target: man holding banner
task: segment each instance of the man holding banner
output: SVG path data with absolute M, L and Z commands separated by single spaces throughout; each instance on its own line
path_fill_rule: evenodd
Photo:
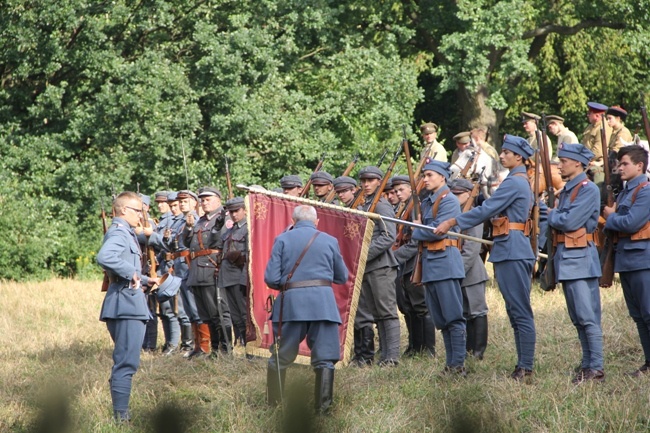
M 342 323 L 332 285 L 345 283 L 348 278 L 348 270 L 344 262 L 337 239 L 316 229 L 318 222 L 316 211 L 312 206 L 299 205 L 295 208 L 292 215 L 294 223 L 293 228 L 279 235 L 275 240 L 265 272 L 264 279 L 269 288 L 281 291 L 272 308 L 272 318 L 275 343 L 271 350 L 267 373 L 267 402 L 272 405 L 281 403 L 286 369 L 296 359 L 301 341 L 305 339 L 311 351 L 311 364 L 316 374 L 315 408 L 318 413 L 326 413 L 332 402 L 334 374 L 334 365 L 340 358 L 339 325 Z

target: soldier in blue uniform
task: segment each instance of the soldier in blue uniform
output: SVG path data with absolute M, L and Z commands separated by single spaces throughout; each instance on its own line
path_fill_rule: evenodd
M 561 143 L 558 148 L 559 170 L 566 185 L 560 193 L 558 206 L 550 210 L 548 216 L 548 222 L 553 229 L 553 240 L 557 247 L 554 260 L 555 274 L 562 284 L 570 318 L 577 330 L 583 353 L 580 370 L 573 380 L 574 385 L 587 381 L 604 381 L 605 377 L 603 370 L 603 344 L 601 322 L 601 304 L 598 278 L 601 274 L 600 263 L 594 235 L 598 225 L 600 193 L 598 187 L 588 179 L 585 172 L 594 154 L 582 145 Z
M 514 334 L 517 353 L 517 364 L 511 375 L 514 380 L 521 381 L 533 375 L 533 370 L 536 335 L 533 313 L 530 302 L 531 278 L 535 257 L 528 237 L 530 230 L 529 219 L 533 196 L 526 173 L 525 161 L 533 155 L 534 151 L 525 139 L 516 136 L 505 135 L 500 158 L 502 166 L 510 171 L 493 195 L 477 207 L 454 218 L 449 219 L 438 226 L 436 233 L 445 233 L 456 224 L 463 231 L 493 217 L 498 217 L 492 219 L 494 243 L 488 260 L 493 263 L 495 275 L 506 306 L 507 311 Z
M 650 185 L 646 176 L 648 152 L 638 146 L 625 146 L 618 151 L 617 156 L 619 162 L 618 169 L 622 180 L 627 182 L 617 198 L 616 206 L 604 208 L 603 215 L 606 219 L 605 229 L 616 232 L 618 239 L 616 249 L 614 269 L 619 275 L 629 313 L 636 324 L 646 363 L 629 375 L 637 377 L 650 373 L 650 212 Z
M 398 264 L 393 254 L 392 247 L 396 239 L 396 228 L 394 223 L 381 221 L 375 224 L 368 252 L 366 266 L 362 284 L 362 296 L 377 326 L 381 353 L 380 366 L 394 366 L 398 364 L 400 353 L 400 325 L 397 309 L 395 285 Z M 359 208 L 364 211 L 368 211 L 376 194 L 383 194 L 379 188 L 384 174 L 377 166 L 366 166 L 360 170 L 358 175 L 365 194 L 365 203 Z M 392 207 L 383 196 L 377 203 L 374 212 L 382 216 L 394 218 L 394 212 Z M 355 321 L 355 328 L 373 330 L 367 326 L 361 326 L 358 319 L 361 317 L 358 309 Z M 367 341 L 371 334 L 363 335 L 362 341 Z
M 318 221 L 315 208 L 308 206 L 297 206 L 293 213 L 293 229 L 280 234 L 275 240 L 265 272 L 264 280 L 270 288 L 281 291 L 273 306 L 272 316 L 273 328 L 277 346 L 272 347 L 267 372 L 267 402 L 272 405 L 279 403 L 281 399 L 286 369 L 296 358 L 300 342 L 306 338 L 311 352 L 311 364 L 316 374 L 315 407 L 318 413 L 325 413 L 332 403 L 334 374 L 334 365 L 340 357 L 339 327 L 341 320 L 331 283 L 342 284 L 348 280 L 348 271 L 340 252 L 338 241 L 333 237 L 316 229 Z
M 403 315 L 407 327 L 409 344 L 403 356 L 411 357 L 421 354 L 427 354 L 435 357 L 435 346 L 436 342 L 435 327 L 427 306 L 425 296 L 425 287 L 421 284 L 415 284 L 410 281 L 414 270 L 418 251 L 418 241 L 412 239 L 412 229 L 404 224 L 400 228 L 402 236 L 398 233 L 394 255 L 399 264 L 396 281 L 396 297 L 398 308 Z M 399 201 L 408 206 L 412 198 L 412 191 L 409 176 L 402 175 L 392 177 L 392 183 Z M 412 221 L 413 213 L 407 217 L 408 221 Z
M 220 293 L 217 283 L 218 272 L 222 256 L 222 231 L 225 221 L 225 210 L 221 204 L 221 192 L 215 188 L 207 186 L 199 189 L 198 195 L 204 214 L 197 222 L 191 213 L 186 215 L 186 222 L 183 235 L 185 244 L 190 249 L 190 266 L 188 276 L 187 285 L 192 288 L 201 321 L 209 326 L 212 350 L 215 356 L 220 351 L 226 353 L 230 352 L 232 340 L 232 333 L 229 309 L 224 294 Z
M 198 200 L 198 197 L 193 198 L 194 192 L 187 190 L 183 190 L 169 195 L 170 209 L 175 214 L 169 231 L 166 235 L 165 241 L 170 252 L 167 258 L 172 261 L 175 275 L 182 279 L 181 288 L 179 294 L 184 314 L 180 316 L 181 326 L 183 356 L 187 358 L 207 355 L 210 351 L 210 331 L 208 325 L 202 321 L 199 315 L 192 289 L 187 283 L 189 274 L 190 252 L 185 243 L 183 235 L 185 227 L 186 216 L 191 214 L 196 221 L 199 217 L 192 206 L 192 200 Z M 194 348 L 190 347 L 193 342 Z
M 134 192 L 124 192 L 117 196 L 113 205 L 114 218 L 104 238 L 102 246 L 97 256 L 97 262 L 107 273 L 110 283 L 101 309 L 100 320 L 106 322 L 107 328 L 114 343 L 113 364 L 110 381 L 110 385 L 115 421 L 120 422 L 129 422 L 129 405 L 132 377 L 137 371 L 140 361 L 140 350 L 145 332 L 145 324 L 151 317 L 143 289 L 145 286 L 158 283 L 158 278 L 149 278 L 141 273 L 141 259 L 142 253 L 133 228 L 139 224 L 142 213 L 142 201 Z
M 222 234 L 223 250 L 223 258 L 219 272 L 219 277 L 218 281 L 219 287 L 224 289 L 231 315 L 235 336 L 235 341 L 243 348 L 246 344 L 247 301 L 248 273 L 248 229 L 247 225 L 245 203 L 243 197 L 236 197 L 226 202 L 225 207 L 231 218 L 233 225 Z
M 460 250 L 466 277 L 461 282 L 461 288 L 463 296 L 463 314 L 466 320 L 466 328 L 467 336 L 466 347 L 468 353 L 478 359 L 483 359 L 484 353 L 487 347 L 488 337 L 488 308 L 486 300 L 486 282 L 489 278 L 483 261 L 480 256 L 481 246 L 479 242 L 468 240 L 462 240 Z M 458 178 L 448 185 L 452 193 L 458 197 L 461 208 L 464 209 L 468 200 L 475 200 L 470 196 L 475 184 L 466 179 Z M 481 238 L 483 234 L 483 223 L 479 224 L 464 231 L 461 233 L 477 238 Z M 469 209 L 473 207 L 472 203 Z
M 142 347 L 143 351 L 152 353 L 157 350 L 158 330 L 158 301 L 155 293 L 149 292 L 146 293 L 147 303 L 151 313 L 151 319 L 147 322 L 146 327 L 145 336 L 143 340 Z M 151 263 L 149 263 L 146 251 L 148 244 L 150 235 L 156 230 L 156 226 L 155 222 L 152 218 L 148 218 L 149 227 L 144 228 L 144 215 L 140 223 L 135 229 L 136 234 L 142 251 L 145 251 L 142 264 L 142 273 L 148 275 L 150 270 Z M 138 194 L 142 202 L 143 215 L 145 212 L 147 215 L 150 207 L 150 196 L 139 193 Z
M 444 373 L 466 376 L 464 365 L 466 353 L 466 323 L 463 314 L 463 300 L 460 282 L 465 276 L 458 240 L 447 236 L 446 233 L 437 234 L 432 231 L 419 228 L 414 228 L 412 238 L 423 243 L 422 264 L 422 281 L 426 287 L 426 301 L 435 325 L 442 332 L 446 353 L 446 363 Z M 424 185 L 429 194 L 421 203 L 422 223 L 428 226 L 435 227 L 441 223 L 459 216 L 461 211 L 458 199 L 450 192 L 447 182 L 451 175 L 449 163 L 428 158 L 422 170 Z M 415 219 L 416 224 L 421 222 Z M 452 231 L 458 230 L 451 227 Z

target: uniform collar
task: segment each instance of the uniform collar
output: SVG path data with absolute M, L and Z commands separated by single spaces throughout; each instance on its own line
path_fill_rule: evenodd
M 133 232 L 133 228 L 131 227 L 127 221 L 119 217 L 115 217 L 112 219 L 112 223 L 118 225 L 119 227 L 123 227 L 132 232 Z
M 223 206 L 221 206 L 214 211 L 204 215 L 205 218 L 209 221 L 215 216 L 221 212 L 223 208 Z
M 583 172 L 579 174 L 575 177 L 575 178 L 566 183 L 564 189 L 568 191 L 569 190 L 573 189 L 576 185 L 586 180 L 587 178 L 586 174 Z
M 445 185 L 440 188 L 436 192 L 429 195 L 428 199 L 432 202 L 434 202 L 438 197 L 447 193 L 450 191 L 448 185 L 445 184 Z
M 520 165 L 510 170 L 508 176 L 510 176 L 517 173 L 526 173 L 526 167 L 522 165 Z
M 635 188 L 643 182 L 647 181 L 647 178 L 645 174 L 642 174 L 638 176 L 631 180 L 626 183 L 626 188 L 628 191 L 633 189 Z
M 310 221 L 302 220 L 304 221 L 299 221 L 296 223 L 295 223 L 293 227 L 295 228 L 299 228 L 306 227 L 316 229 L 316 227 L 314 223 Z

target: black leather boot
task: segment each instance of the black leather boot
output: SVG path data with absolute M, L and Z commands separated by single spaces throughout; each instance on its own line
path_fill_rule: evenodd
M 374 362 L 375 350 L 374 338 L 375 336 L 373 326 L 368 326 L 361 329 L 362 332 L 361 357 L 362 362 L 366 365 L 370 365 Z
M 421 323 L 423 339 L 423 347 L 422 352 L 431 356 L 435 358 L 436 352 L 436 329 L 430 314 L 421 317 Z
M 475 336 L 474 319 L 466 319 L 466 350 L 468 354 L 473 354 L 475 350 Z
M 181 324 L 181 351 L 185 352 L 187 351 L 191 351 L 193 346 L 193 331 L 192 326 L 189 322 L 185 324 Z
M 329 410 L 332 404 L 333 398 L 334 374 L 334 369 L 320 368 L 314 370 L 316 374 L 315 387 L 315 410 L 317 414 L 326 414 Z
M 405 314 L 404 319 L 407 328 L 408 336 L 408 345 L 403 355 L 405 357 L 412 357 L 418 354 L 421 349 L 421 341 L 417 338 L 418 330 L 418 326 L 419 320 L 415 315 Z
M 283 395 L 286 372 L 286 370 L 281 370 L 278 372 L 277 368 L 269 366 L 267 368 L 267 384 L 266 390 L 267 404 L 271 406 L 276 406 L 282 403 L 282 399 Z
M 472 353 L 475 358 L 482 360 L 487 346 L 488 338 L 488 320 L 487 316 L 479 316 L 474 319 L 474 349 Z

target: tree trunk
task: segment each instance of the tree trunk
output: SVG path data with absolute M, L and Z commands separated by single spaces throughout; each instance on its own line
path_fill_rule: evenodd
M 482 126 L 489 128 L 489 141 L 499 152 L 502 140 L 502 134 L 499 133 L 499 127 L 503 120 L 505 112 L 504 110 L 495 110 L 487 105 L 487 100 L 489 96 L 489 92 L 486 86 L 480 86 L 476 92 L 470 92 L 462 85 L 458 91 L 459 108 L 462 110 L 461 115 L 461 123 L 471 129 Z

